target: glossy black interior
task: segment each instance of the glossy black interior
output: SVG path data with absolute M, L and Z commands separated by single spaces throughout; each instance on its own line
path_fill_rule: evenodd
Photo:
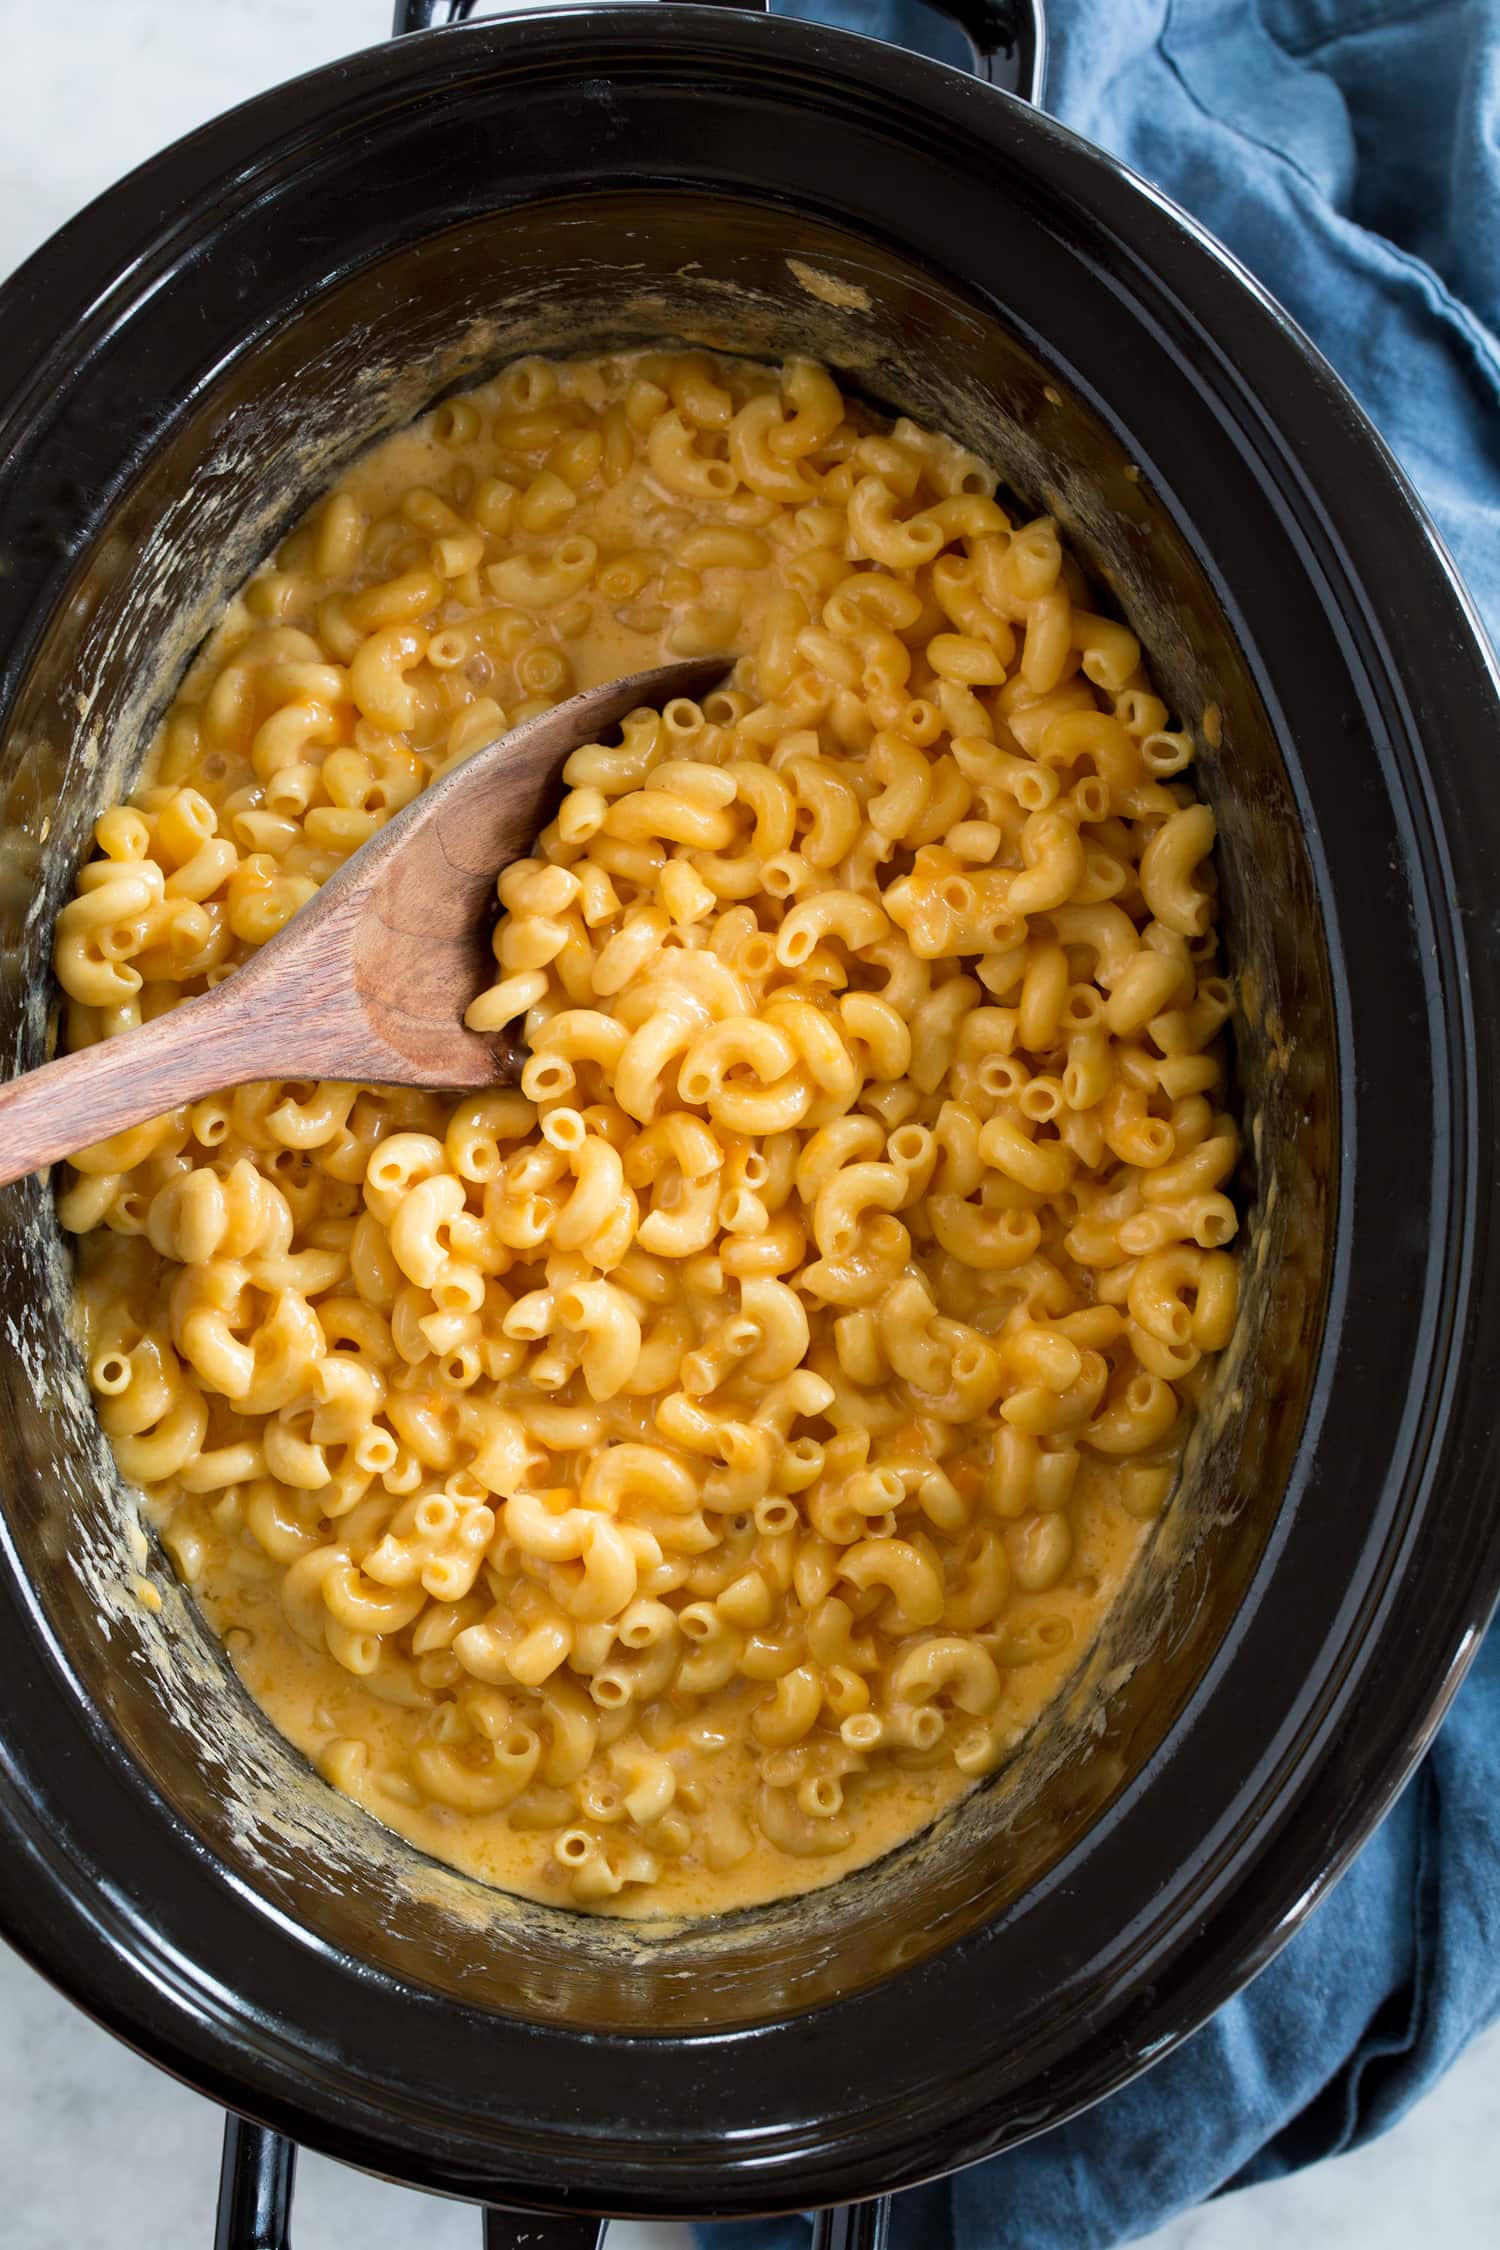
M 362 442 L 432 394 L 521 351 L 603 347 L 666 334 L 762 354 L 795 347 L 856 369 L 859 388 L 891 410 L 909 410 L 1006 460 L 1030 510 L 1050 504 L 1029 455 L 1064 461 L 1090 512 L 1090 558 L 1144 626 L 1176 707 L 1195 718 L 1212 699 L 1230 755 L 1204 747 L 1232 841 L 1223 856 L 1236 956 L 1263 997 L 1241 1040 L 1243 1094 L 1263 1119 L 1254 1221 L 1270 1245 L 1246 1310 L 1247 1365 L 1201 1441 L 1176 1520 L 1161 1534 L 1173 1566 L 1147 1568 L 1105 1654 L 1104 1669 L 1135 1661 L 1135 1686 L 1116 1697 L 1116 1729 L 1086 1762 L 1027 1756 L 987 1796 L 942 1851 L 926 1846 L 831 1895 L 715 1930 L 660 1937 L 622 1968 L 615 1934 L 571 1915 L 530 1914 L 529 1942 L 455 1949 L 443 1906 L 387 1908 L 393 1862 L 416 1857 L 390 1842 L 373 1872 L 359 1865 L 360 1820 L 346 1821 L 350 1876 L 329 1899 L 307 1891 L 297 1839 L 259 1877 L 289 1909 L 340 1942 L 455 1995 L 602 2026 L 705 2025 L 766 2017 L 856 1988 L 971 1926 L 1040 1872 L 1153 1745 L 1235 1610 L 1287 1479 L 1307 1403 L 1329 1261 L 1336 1086 L 1327 973 L 1313 879 L 1271 729 L 1240 651 L 1200 570 L 1119 444 L 1051 372 L 940 279 L 845 233 L 803 221 L 796 254 L 869 297 L 856 322 L 819 304 L 788 272 L 784 218 L 751 202 L 612 193 L 469 223 L 365 268 L 232 365 L 126 494 L 31 669 L 14 740 L 63 734 L 78 693 L 91 692 L 105 744 L 138 743 L 145 682 L 165 693 L 184 650 L 175 622 L 189 605 L 217 602 L 276 531 Z M 163 1724 L 161 1676 L 146 1672 L 127 1701 L 113 1647 L 91 1642 L 76 1617 L 92 1699 L 106 1703 L 165 1793 L 221 1856 L 233 1857 L 235 1808 L 222 1802 L 222 1774 L 204 1767 L 196 1698 L 182 1728 Z M 60 791 L 44 866 L 64 889 L 93 815 L 118 785 L 107 758 L 93 788 Z M 1297 1070 L 1280 1068 L 1266 1025 L 1297 1026 Z M 106 1513 L 118 1506 L 101 1459 L 96 1491 Z M 1080 1697 L 1067 1730 L 1070 1746 L 1094 1709 Z M 84 1588 L 67 1574 L 49 1587 L 63 1604 Z M 39 950 L 50 918 L 31 917 Z M 637 246 L 658 252 L 643 273 Z
M 0 1415 L 8 1570 L 0 1578 L 0 1920 L 87 2004 L 200 2084 L 353 2159 L 456 2190 L 669 2211 L 772 2207 L 898 2184 L 1020 2138 L 1104 2090 L 1195 2023 L 1266 1956 L 1375 1818 L 1433 1723 L 1500 1572 L 1480 1466 L 1494 1434 L 1472 1370 L 1495 1345 L 1493 961 L 1462 918 L 1497 879 L 1496 813 L 1481 787 L 1498 705 L 1486 657 L 1410 496 L 1328 372 L 1201 238 L 1070 135 L 958 75 L 834 34 L 687 9 L 473 27 L 354 59 L 249 106 L 160 159 L 50 245 L 0 298 L 1 1029 L 19 1063 L 42 1053 L 50 924 L 88 836 L 218 601 L 360 444 L 510 355 L 673 335 L 767 356 L 810 349 L 878 403 L 938 422 L 991 456 L 1026 503 L 1052 509 L 1150 647 L 1164 692 L 1203 736 L 1202 779 L 1221 816 L 1227 922 L 1247 1001 L 1237 1035 L 1254 1229 L 1248 1311 L 1180 1493 L 1104 1649 L 1029 1750 L 931 1838 L 810 1901 L 706 1927 L 630 1931 L 506 1902 L 422 1861 L 310 1777 L 242 1699 L 159 1558 L 135 1553 L 66 1334 L 66 1270 L 39 1182 L 0 1197 Z M 166 1602 L 158 1625 L 130 1591 L 144 1568 Z

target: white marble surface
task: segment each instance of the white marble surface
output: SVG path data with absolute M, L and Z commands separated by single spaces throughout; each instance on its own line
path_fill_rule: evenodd
M 247 96 L 384 35 L 388 9 L 381 0 L 0 0 L 0 273 L 4 273 L 120 174 L 171 140 Z M 0 2243 L 8 2250 L 208 2250 L 217 2168 L 220 2113 L 103 2035 L 14 1957 L 0 1949 Z M 1150 2250 L 1413 2250 L 1494 2250 L 1500 2243 L 1500 2033 L 1490 2035 L 1398 2130 L 1368 2150 L 1294 2180 L 1226 2199 L 1180 2219 L 1151 2239 Z M 297 2250 L 395 2250 L 420 2240 L 424 2250 L 457 2250 L 480 2240 L 477 2215 L 305 2157 L 297 2192 Z M 613 2229 L 610 2250 L 686 2250 L 686 2231 L 662 2226 Z

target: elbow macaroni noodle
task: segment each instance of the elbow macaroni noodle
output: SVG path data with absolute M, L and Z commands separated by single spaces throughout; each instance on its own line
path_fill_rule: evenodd
M 231 974 L 389 816 L 473 746 L 589 682 L 682 654 L 742 652 L 721 692 L 629 717 L 620 742 L 582 748 L 537 853 L 500 876 L 495 977 L 467 1021 L 525 1034 L 522 1089 L 461 1098 L 329 1083 L 241 1086 L 79 1153 L 60 1207 L 81 1242 L 79 1291 L 89 1371 L 122 1475 L 144 1487 L 167 1550 L 269 1714 L 337 1786 L 429 1850 L 518 1891 L 607 1911 L 713 1910 L 820 1883 L 890 1847 L 1006 1756 L 1084 1652 L 1168 1489 L 1200 1388 L 1236 1317 L 1235 1125 L 1224 1109 L 1228 986 L 1216 963 L 1213 817 L 1181 777 L 1194 749 L 1150 687 L 1133 634 L 1098 613 L 1051 520 L 1011 521 L 983 464 L 949 440 L 848 404 L 826 372 L 673 353 L 514 366 L 369 453 L 252 579 L 185 680 L 135 799 L 106 813 L 56 937 L 71 1046 L 119 1033 Z

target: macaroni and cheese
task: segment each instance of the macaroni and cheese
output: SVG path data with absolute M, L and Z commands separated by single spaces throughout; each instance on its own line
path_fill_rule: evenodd
M 1194 750 L 1151 686 L 1135 635 L 1099 609 L 1051 520 L 1016 521 L 983 462 L 948 439 L 852 404 L 815 364 L 773 369 L 685 352 L 518 364 L 373 449 L 245 587 L 184 682 L 133 800 L 106 812 L 56 939 L 70 1045 L 117 1035 L 226 977 L 423 785 L 501 729 L 596 681 L 687 654 L 736 659 L 721 692 L 628 718 L 620 741 L 578 751 L 553 825 L 500 879 L 495 976 L 466 1021 L 525 1038 L 521 1088 L 461 1098 L 324 1081 L 240 1086 L 79 1153 L 59 1202 L 76 1235 L 87 1367 L 117 1460 L 256 1699 L 334 1784 L 429 1851 L 515 1891 L 608 1911 L 720 1910 L 828 1880 L 894 1844 L 1008 1755 L 1086 1649 L 1171 1485 L 1198 1392 L 1236 1317 L 1235 1125 L 1227 1113 L 1210 814 L 1184 778 Z

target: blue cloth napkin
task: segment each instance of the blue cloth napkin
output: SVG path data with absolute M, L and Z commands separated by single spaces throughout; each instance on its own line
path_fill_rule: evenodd
M 1441 527 L 1498 643 L 1500 617 L 1500 0 L 1046 0 L 1053 44 L 1046 103 L 1056 116 L 1126 160 L 1206 223 L 1282 301 L 1337 368 L 1393 447 Z M 988 2163 L 897 2199 L 895 2250 L 1097 2250 L 1134 2240 L 1216 2191 L 1266 2180 L 1350 2148 L 1390 2127 L 1500 2011 L 1500 1626 L 1485 1643 L 1425 1764 L 1341 1883 L 1258 1980 L 1172 2055 L 1084 2116 Z M 914 0 L 777 0 L 777 6 L 958 58 L 951 39 Z M 703 2228 L 704 2250 L 807 2250 L 804 2220 Z

